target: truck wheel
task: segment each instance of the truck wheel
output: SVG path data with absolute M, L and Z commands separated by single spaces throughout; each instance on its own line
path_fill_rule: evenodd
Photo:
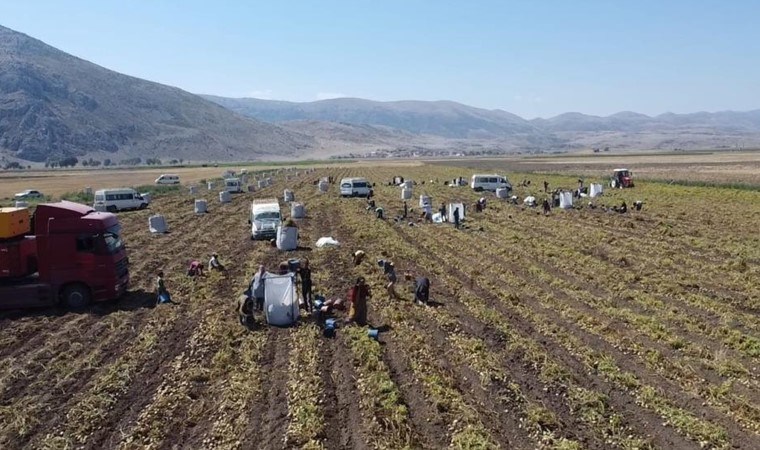
M 473 189 L 476 192 L 482 192 L 483 190 L 483 188 L 481 187 L 477 187 Z
M 91 300 L 90 290 L 85 286 L 81 284 L 73 284 L 67 286 L 63 291 L 61 300 L 64 306 L 73 309 L 83 308 L 89 304 Z
M 613 179 L 610 184 L 613 189 L 616 188 L 617 188 L 617 181 Z
M 147 203 L 141 203 L 139 209 L 142 210 L 146 208 L 148 206 Z
M 117 211 L 117 207 L 114 205 L 110 205 L 106 208 L 107 212 L 113 213 L 116 213 Z

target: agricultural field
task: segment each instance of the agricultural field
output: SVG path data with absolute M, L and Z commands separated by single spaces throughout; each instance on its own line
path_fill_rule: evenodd
M 466 187 L 447 186 L 442 182 L 480 169 L 433 163 L 412 165 L 346 165 L 278 173 L 271 188 L 234 196 L 231 203 L 219 204 L 216 191 L 192 195 L 185 189 L 156 196 L 149 210 L 119 213 L 130 257 L 132 288 L 124 298 L 76 313 L 55 309 L 0 312 L 0 446 L 4 448 L 150 448 L 275 449 L 285 448 L 634 449 L 760 449 L 760 191 L 639 181 L 634 189 L 610 191 L 595 201 L 597 208 L 555 209 L 549 215 L 487 195 L 487 209 L 477 214 L 472 206 L 481 195 Z M 340 325 L 334 338 L 323 337 L 319 322 L 307 317 L 292 328 L 266 327 L 259 316 L 252 332 L 240 326 L 234 305 L 257 267 L 299 257 L 310 258 L 315 292 L 342 298 L 358 275 L 366 277 L 374 293 L 369 303 L 369 324 L 380 332 L 378 341 L 369 337 L 366 328 Z M 247 215 L 252 198 L 282 196 L 286 187 L 307 207 L 307 218 L 299 221 L 300 248 L 283 254 L 265 242 L 251 242 Z M 363 176 L 375 183 L 376 203 L 385 209 L 385 221 L 367 212 L 365 200 L 339 198 L 337 183 L 321 194 L 314 183 L 323 176 Z M 541 202 L 544 179 L 552 187 L 576 188 L 577 174 L 504 171 L 514 183 L 517 197 L 534 194 Z M 468 207 L 464 228 L 417 222 L 420 194 L 431 195 L 435 211 L 444 202 L 464 202 Z M 228 270 L 193 281 L 184 275 L 190 258 L 205 259 L 216 250 Z M 431 307 L 415 306 L 402 275 L 408 271 L 431 278 Z M 378 258 L 389 258 L 395 263 L 402 300 L 390 300 L 385 292 Z M 403 209 L 399 187 L 387 185 L 395 174 L 416 181 L 409 219 L 394 221 Z M 162 267 L 176 304 L 154 305 L 154 273 Z M 149 214 L 164 214 L 171 233 L 152 236 L 146 228 Z M 643 209 L 622 214 L 604 211 L 602 207 L 642 201 Z M 329 235 L 342 243 L 338 248 L 315 248 L 315 241 Z M 193 199 L 209 199 L 209 214 L 194 215 Z M 361 248 L 369 257 L 355 268 L 350 255 Z

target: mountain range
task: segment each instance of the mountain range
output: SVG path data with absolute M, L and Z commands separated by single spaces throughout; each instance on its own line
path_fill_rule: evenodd
M 644 149 L 760 147 L 760 111 L 681 114 L 666 113 L 653 117 L 626 111 L 605 117 L 568 113 L 547 119 L 527 120 L 505 111 L 477 108 L 450 101 L 406 101 L 382 102 L 353 98 L 344 98 L 302 103 L 245 98 L 229 98 L 189 93 L 180 89 L 117 73 L 66 53 L 26 35 L 0 26 L 0 157 L 39 162 L 70 156 L 117 159 L 132 158 L 170 158 L 200 161 L 283 159 L 345 155 L 383 154 L 392 156 L 568 151 L 591 148 Z

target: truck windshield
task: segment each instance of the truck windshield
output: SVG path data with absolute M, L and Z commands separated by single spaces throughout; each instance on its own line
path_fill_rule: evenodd
M 255 220 L 279 220 L 280 218 L 280 214 L 281 213 L 272 211 L 273 212 L 262 212 L 255 215 Z
M 111 254 L 116 253 L 124 247 L 120 238 L 121 227 L 119 225 L 115 225 L 108 228 L 103 235 L 108 253 Z

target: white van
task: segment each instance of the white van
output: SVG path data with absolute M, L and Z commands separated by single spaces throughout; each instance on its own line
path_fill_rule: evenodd
M 138 192 L 131 188 L 120 188 L 116 189 L 105 189 L 96 191 L 94 197 L 94 203 L 93 208 L 97 210 L 105 210 L 110 212 L 114 212 L 122 210 L 139 209 L 143 209 L 148 206 L 149 201 L 143 198 Z
M 243 192 L 241 182 L 239 178 L 225 178 L 224 181 L 224 190 L 231 193 L 239 193 Z
M 340 192 L 342 197 L 368 197 L 371 187 L 368 181 L 363 178 L 345 178 L 341 180 L 340 187 Z
M 257 199 L 252 201 L 249 222 L 251 225 L 251 240 L 272 238 L 276 237 L 277 227 L 281 226 L 281 214 L 278 200 L 273 197 L 268 199 Z
M 495 191 L 500 188 L 506 188 L 508 191 L 512 191 L 512 186 L 506 177 L 495 174 L 476 174 L 472 176 L 471 183 L 471 188 L 477 192 L 486 190 L 489 191 Z
M 180 182 L 179 176 L 175 174 L 162 174 L 155 180 L 155 184 L 179 184 Z

